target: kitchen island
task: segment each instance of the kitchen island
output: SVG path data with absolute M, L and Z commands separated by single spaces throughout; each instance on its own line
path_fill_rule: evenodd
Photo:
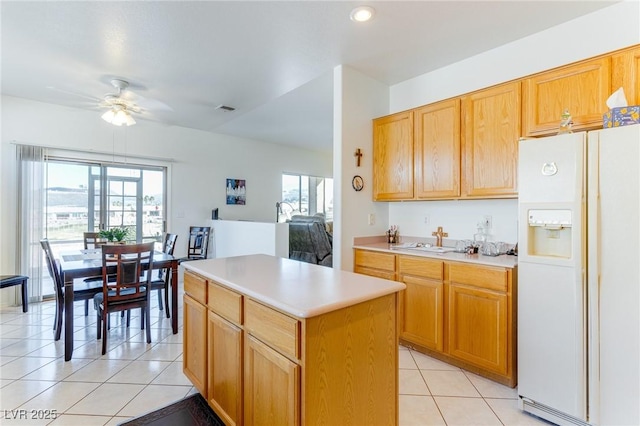
M 249 255 L 189 262 L 185 264 L 183 371 L 226 424 L 247 424 L 310 425 L 315 424 L 398 425 L 398 349 L 397 294 L 406 287 L 401 283 L 267 255 Z

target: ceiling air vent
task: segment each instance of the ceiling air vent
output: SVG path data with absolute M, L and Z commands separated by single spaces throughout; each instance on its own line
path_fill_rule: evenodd
M 221 110 L 228 112 L 234 111 L 235 109 L 235 108 L 230 106 L 224 105 L 220 105 L 215 108 Z

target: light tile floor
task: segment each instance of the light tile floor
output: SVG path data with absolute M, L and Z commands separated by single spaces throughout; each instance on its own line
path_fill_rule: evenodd
M 108 336 L 108 352 L 101 356 L 101 342 L 96 339 L 95 311 L 90 307 L 89 317 L 84 317 L 83 301 L 75 305 L 74 339 L 76 344 L 71 362 L 64 362 L 64 338 L 57 342 L 53 340 L 54 302 L 31 303 L 28 313 L 22 313 L 20 306 L 0 308 L 0 425 L 114 425 L 171 403 L 197 391 L 182 373 L 182 317 L 178 314 L 180 330 L 178 334 L 172 335 L 170 322 L 157 307 L 154 293 L 152 315 L 152 344 L 146 344 L 144 332 L 140 331 L 139 312 L 132 312 L 131 326 L 127 329 L 117 315 L 112 313 L 112 327 Z M 535 417 L 521 412 L 517 407 L 517 391 L 406 348 L 400 347 L 399 383 L 400 425 L 530 425 L 547 423 Z

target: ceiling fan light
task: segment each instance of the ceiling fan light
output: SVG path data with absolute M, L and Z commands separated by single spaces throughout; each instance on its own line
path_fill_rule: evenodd
M 125 122 L 127 126 L 130 126 L 136 124 L 136 122 L 130 113 L 126 113 L 126 122 Z
M 114 119 L 115 115 L 113 109 L 110 109 L 104 113 L 101 117 L 103 120 L 109 123 L 112 123 Z

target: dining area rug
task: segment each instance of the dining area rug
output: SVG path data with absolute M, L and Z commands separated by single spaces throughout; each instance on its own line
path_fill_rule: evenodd
M 205 399 L 199 394 L 194 394 L 165 407 L 121 423 L 120 426 L 210 426 L 225 426 L 222 421 L 208 405 Z

